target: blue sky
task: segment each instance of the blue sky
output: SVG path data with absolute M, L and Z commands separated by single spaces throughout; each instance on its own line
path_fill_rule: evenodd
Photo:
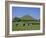
M 35 19 L 39 19 L 40 17 L 40 8 L 30 7 L 12 7 L 12 16 L 15 17 L 15 16 L 20 18 L 21 17 L 25 15 L 29 15 L 35 18 Z

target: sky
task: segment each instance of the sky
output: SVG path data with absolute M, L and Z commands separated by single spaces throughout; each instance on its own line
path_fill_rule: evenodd
M 16 17 L 15 16 L 20 18 L 21 17 L 27 15 L 34 17 L 32 18 L 40 19 L 40 8 L 32 7 L 12 7 L 12 17 Z

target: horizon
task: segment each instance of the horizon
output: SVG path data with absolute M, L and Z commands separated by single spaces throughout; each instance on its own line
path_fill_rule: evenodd
M 27 15 L 30 16 L 31 16 L 36 19 L 40 19 L 40 8 L 30 7 L 12 7 L 12 18 L 16 17 L 20 18 Z

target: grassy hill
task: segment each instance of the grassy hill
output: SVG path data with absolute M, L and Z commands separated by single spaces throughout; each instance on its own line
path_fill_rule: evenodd
M 38 20 L 32 17 L 33 16 L 26 15 L 20 18 L 16 17 L 15 17 L 12 22 L 12 30 L 14 31 L 18 31 L 29 30 L 39 30 L 40 28 L 40 21 L 39 20 L 41 19 Z
M 20 18 L 23 20 L 34 20 L 34 18 L 32 16 L 26 15 Z
M 25 22 L 26 20 L 26 22 L 30 21 L 34 21 L 32 22 L 37 21 L 37 22 L 40 21 L 36 19 L 31 16 L 27 15 L 24 16 L 19 18 L 18 17 L 14 17 L 13 19 L 13 23 L 15 20 L 15 22 L 19 22 L 24 21 Z

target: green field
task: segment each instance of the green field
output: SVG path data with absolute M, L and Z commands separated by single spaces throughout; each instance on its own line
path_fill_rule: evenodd
M 40 30 L 40 19 L 36 20 L 38 19 L 35 19 L 31 16 L 25 15 L 27 16 L 20 17 L 22 18 L 15 17 L 12 22 L 12 31 L 18 31 L 29 30 Z
M 24 22 L 24 25 L 23 22 L 13 22 L 12 25 L 12 31 L 18 31 L 29 30 L 40 30 L 40 23 L 38 22 L 39 23 L 35 22 L 33 23 L 28 25 L 28 23 L 31 23 L 29 22 Z M 26 24 L 26 25 L 25 26 L 25 24 Z

